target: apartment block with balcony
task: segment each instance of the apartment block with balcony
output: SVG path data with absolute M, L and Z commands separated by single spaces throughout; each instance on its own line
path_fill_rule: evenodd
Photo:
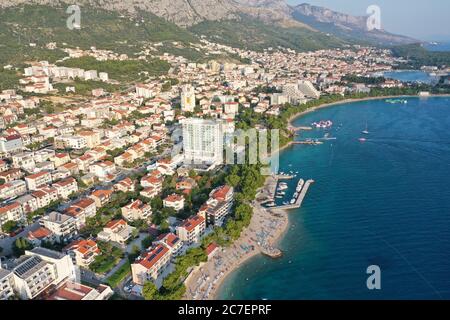
M 2 269 L 0 265 L 0 300 L 6 300 L 10 299 L 15 296 L 14 295 L 14 277 L 12 272 L 8 270 Z
M 73 238 L 78 232 L 76 219 L 71 216 L 54 211 L 49 214 L 45 216 L 40 220 L 40 224 L 44 227 L 51 231 L 55 236 L 58 242 L 65 242 Z
M 165 246 L 160 243 L 143 254 L 131 265 L 133 282 L 140 285 L 144 285 L 146 281 L 151 281 L 155 282 L 162 274 L 169 264 L 170 264 L 171 256 L 169 249 Z
M 80 239 L 82 240 L 77 240 L 68 245 L 65 250 L 71 257 L 74 263 L 79 266 L 87 268 L 95 259 L 101 252 L 96 242 L 90 239 L 86 240 Z
M 50 172 L 46 171 L 41 171 L 41 172 L 27 176 L 25 177 L 25 181 L 29 190 L 32 191 L 36 190 L 40 187 L 45 186 L 51 183 L 52 181 L 52 177 Z
M 20 258 L 16 266 L 12 269 L 14 278 L 14 284 L 15 290 L 22 300 L 34 299 L 53 286 L 57 286 L 64 281 L 75 279 L 75 269 L 71 259 L 68 255 L 65 255 L 58 252 L 42 248 L 34 248 L 33 250 L 25 252 L 25 255 Z
M 199 243 L 206 230 L 206 222 L 205 218 L 199 215 L 196 215 L 185 220 L 181 225 L 177 227 L 177 235 L 182 241 L 188 245 L 193 245 L 191 244 Z

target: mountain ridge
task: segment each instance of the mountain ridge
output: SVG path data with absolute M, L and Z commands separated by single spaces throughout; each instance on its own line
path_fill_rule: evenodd
M 367 27 L 367 16 L 354 16 L 329 9 L 324 7 L 316 6 L 307 3 L 303 3 L 292 7 L 292 16 L 296 19 L 315 28 L 323 32 L 330 33 L 344 39 L 355 39 L 361 41 L 366 41 L 380 45 L 402 45 L 420 42 L 421 41 L 405 36 L 394 34 L 382 29 L 369 31 Z
M 363 44 L 370 43 L 380 45 L 406 44 L 419 42 L 410 38 L 391 34 L 382 30 L 370 32 L 364 29 L 367 17 L 356 17 L 331 10 L 323 7 L 313 6 L 306 3 L 295 6 L 288 5 L 284 0 L 78 0 L 77 2 L 80 6 L 83 20 L 83 7 L 91 7 L 109 11 L 138 16 L 143 12 L 151 13 L 180 27 L 187 29 L 200 25 L 212 25 L 216 26 L 222 22 L 235 21 L 244 27 L 250 19 L 254 19 L 274 28 L 302 29 L 311 33 L 311 37 L 321 38 L 325 35 L 331 35 L 346 42 L 358 42 Z M 4 8 L 29 4 L 56 6 L 62 7 L 72 5 L 73 0 L 12 0 L 0 3 L 0 8 Z

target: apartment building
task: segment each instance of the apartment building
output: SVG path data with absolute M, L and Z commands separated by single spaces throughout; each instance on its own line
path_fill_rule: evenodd
M 200 242 L 201 238 L 204 234 L 206 229 L 206 223 L 205 218 L 199 215 L 196 215 L 185 220 L 181 225 L 177 227 L 177 234 L 180 239 L 185 243 L 189 245 Z
M 12 166 L 15 168 L 19 168 L 24 169 L 28 171 L 30 171 L 34 170 L 37 160 L 36 160 L 33 152 L 26 152 L 22 153 L 16 154 L 11 157 L 12 161 Z
M 54 202 L 58 200 L 58 193 L 56 189 L 57 188 L 49 187 L 44 187 L 32 192 L 32 196 L 36 198 L 38 207 L 43 208 Z
M 183 112 L 194 112 L 195 106 L 196 106 L 195 89 L 190 85 L 186 85 L 182 87 L 181 98 L 181 107 Z
M 122 215 L 125 219 L 129 221 L 142 220 L 149 220 L 152 214 L 152 210 L 150 205 L 142 202 L 141 200 L 134 200 L 129 204 L 121 208 Z
M 77 220 L 77 224 L 79 228 L 85 225 L 87 218 L 95 217 L 97 208 L 94 200 L 90 198 L 84 198 L 79 200 L 74 203 L 64 211 L 64 213 L 73 217 Z
M 14 202 L 1 207 L 0 208 L 0 232 L 3 232 L 2 228 L 5 223 L 9 221 L 23 222 L 26 218 L 23 212 L 22 208 L 20 204 L 16 202 Z
M 178 256 L 183 253 L 184 249 L 183 242 L 178 236 L 173 233 L 168 233 L 164 234 L 161 234 L 153 243 L 154 246 L 158 244 L 162 244 L 168 248 L 172 257 L 172 259 L 177 257 Z
M 184 158 L 185 164 L 201 165 L 204 164 L 221 164 L 223 161 L 223 142 L 224 140 L 222 122 L 219 120 L 208 120 L 197 118 L 189 118 L 181 121 L 182 127 Z
M 12 272 L 8 270 L 2 269 L 1 264 L 0 266 L 0 300 L 6 300 L 10 299 L 14 297 L 14 277 Z
M 78 231 L 77 224 L 75 218 L 68 215 L 57 212 L 54 211 L 40 219 L 41 226 L 45 227 L 53 233 L 58 242 L 65 242 L 71 239 L 76 235 Z
M 22 300 L 34 299 L 52 286 L 56 286 L 65 281 L 75 279 L 75 269 L 70 257 L 61 253 L 43 248 L 38 247 L 26 252 L 19 260 L 17 265 L 12 270 L 14 278 L 14 284 L 15 290 Z
M 16 180 L 21 179 L 24 175 L 24 173 L 19 169 L 9 169 L 11 170 L 7 170 L 0 173 L 0 179 L 1 179 L 6 183 Z
M 88 146 L 86 138 L 81 136 L 65 135 L 61 135 L 54 138 L 54 144 L 56 149 L 68 149 L 81 150 L 87 148 Z
M 57 191 L 59 197 L 63 199 L 68 199 L 71 194 L 78 192 L 78 184 L 76 180 L 72 177 L 67 178 L 53 184 L 52 187 L 54 187 Z
M 89 167 L 89 172 L 93 174 L 101 180 L 105 180 L 109 175 L 112 175 L 116 173 L 116 167 L 114 163 L 110 161 L 105 161 L 103 162 L 95 163 Z
M 52 294 L 48 296 L 45 300 L 54 300 L 63 301 L 61 300 L 76 301 L 89 300 L 94 301 L 103 300 L 107 300 L 113 296 L 114 292 L 109 286 L 102 284 L 95 288 L 82 284 L 73 282 L 68 280 L 55 290 Z
M 233 204 L 233 200 L 234 192 L 233 187 L 226 185 L 214 189 L 210 194 L 210 197 L 207 201 L 201 208 L 198 214 L 203 216 L 205 218 L 208 225 L 222 226 L 223 222 L 225 218 L 231 211 Z
M 103 229 L 103 231 L 98 234 L 98 240 L 105 241 L 110 241 L 115 242 L 121 245 L 125 245 L 125 244 L 132 236 L 135 229 L 134 227 L 128 225 L 126 221 L 122 219 L 118 220 L 114 220 L 109 222 Z
M 99 208 L 103 206 L 110 201 L 112 196 L 113 192 L 112 190 L 94 190 L 89 197 L 90 198 L 93 200 L 94 200 L 96 207 Z
M 26 183 L 22 180 L 15 180 L 17 181 L 13 181 L 0 185 L 0 199 L 8 199 L 16 197 L 24 194 L 27 192 L 27 188 Z
M 156 281 L 168 266 L 170 264 L 171 256 L 169 249 L 165 245 L 159 244 L 143 254 L 131 265 L 133 282 L 140 285 L 144 285 L 148 281 Z
M 177 194 L 174 193 L 166 197 L 163 201 L 163 206 L 167 208 L 172 208 L 176 211 L 180 211 L 183 210 L 185 202 L 185 198 L 181 195 Z
M 27 176 L 25 177 L 25 181 L 29 190 L 32 191 L 36 190 L 40 187 L 48 185 L 52 182 L 52 177 L 50 172 L 46 171 L 41 171 L 41 172 Z
M 23 148 L 23 144 L 21 136 L 17 134 L 12 134 L 14 135 L 1 136 L 0 139 L 0 153 L 6 154 L 10 154 L 21 151 Z
M 90 239 L 86 240 L 80 239 L 82 240 L 77 240 L 68 245 L 65 249 L 65 252 L 70 255 L 72 259 L 74 264 L 83 267 L 87 268 L 94 261 L 97 256 L 101 254 L 101 252 L 96 242 Z

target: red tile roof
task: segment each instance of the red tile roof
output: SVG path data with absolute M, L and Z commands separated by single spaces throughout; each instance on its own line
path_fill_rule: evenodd
M 153 267 L 169 250 L 169 249 L 164 246 L 160 244 L 156 246 L 152 249 L 152 250 L 148 252 L 143 256 L 141 261 L 138 262 L 147 269 L 149 269 Z
M 186 229 L 189 232 L 193 231 L 195 228 L 203 222 L 206 220 L 201 216 L 197 215 L 195 216 L 194 216 L 185 220 L 181 226 L 182 227 Z

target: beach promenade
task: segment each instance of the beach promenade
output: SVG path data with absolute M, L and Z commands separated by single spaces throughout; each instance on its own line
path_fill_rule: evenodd
M 282 211 L 274 212 L 262 207 L 258 202 L 254 201 L 252 204 L 254 211 L 250 225 L 242 233 L 240 238 L 227 248 L 219 248 L 218 252 L 205 263 L 193 270 L 186 282 L 187 291 L 185 295 L 185 299 L 192 300 L 205 300 L 217 298 L 217 290 L 226 277 L 240 266 L 244 262 L 253 257 L 264 252 L 271 252 L 276 249 L 273 247 L 288 227 L 288 214 Z M 265 188 L 270 188 L 269 178 L 265 186 L 260 193 L 271 192 Z

